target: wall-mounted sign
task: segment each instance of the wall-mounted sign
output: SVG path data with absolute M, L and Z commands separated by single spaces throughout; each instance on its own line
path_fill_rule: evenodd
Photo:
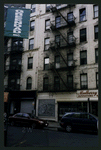
M 4 36 L 13 37 L 28 38 L 29 29 L 30 13 L 30 9 L 13 8 L 12 8 L 8 8 L 7 13 L 6 24 L 4 34 Z
M 98 98 L 98 90 L 80 90 L 82 91 L 77 91 L 77 98 Z

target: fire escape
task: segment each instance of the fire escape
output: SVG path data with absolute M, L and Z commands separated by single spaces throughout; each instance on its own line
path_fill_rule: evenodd
M 4 49 L 4 77 L 8 76 L 8 84 L 4 86 L 4 90 L 7 91 L 11 91 L 20 90 L 20 76 L 22 69 L 21 61 L 22 59 L 22 54 L 23 50 L 22 41 L 19 40 L 21 39 L 16 39 L 18 38 L 14 39 L 12 37 L 12 43 L 8 48 L 7 43 L 9 39 L 8 40 L 4 40 L 6 41 Z M 9 57 L 9 61 L 10 62 L 6 63 L 8 60 L 7 60 Z
M 53 41 L 51 39 L 50 44 L 50 48 L 51 52 L 60 57 L 63 63 L 59 65 L 54 61 L 55 62 L 50 63 L 50 70 L 57 75 L 62 82 L 64 86 L 66 91 L 72 91 L 76 89 L 76 84 L 71 87 L 70 87 L 69 83 L 66 82 L 62 76 L 60 72 L 67 71 L 71 72 L 72 71 L 73 71 L 76 66 L 75 63 L 76 60 L 68 61 L 67 61 L 62 52 L 63 49 L 66 48 L 68 50 L 72 48 L 75 48 L 76 44 L 76 38 L 74 37 L 72 27 L 74 27 L 76 25 L 75 22 L 75 18 L 73 14 L 74 13 L 70 11 L 67 15 L 66 17 L 61 13 L 61 9 L 67 8 L 72 9 L 70 8 L 75 6 L 73 5 L 67 5 L 63 7 L 62 6 L 61 4 L 57 6 L 52 6 L 50 7 L 51 11 L 55 16 L 56 19 L 50 23 L 50 26 L 51 30 L 55 37 Z M 64 28 L 69 29 L 69 33 L 68 31 L 66 36 L 66 33 L 62 32 L 62 29 L 66 29 Z

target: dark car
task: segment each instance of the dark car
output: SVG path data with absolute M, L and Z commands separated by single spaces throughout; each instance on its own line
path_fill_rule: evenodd
M 64 127 L 66 131 L 69 132 L 73 131 L 74 130 L 85 130 L 94 131 L 98 131 L 98 118 L 96 116 L 89 113 L 83 112 L 67 112 L 62 118 L 60 122 L 60 125 L 63 129 Z
M 29 126 L 33 128 L 41 128 L 49 126 L 48 125 L 47 121 L 45 120 L 40 119 L 37 117 L 32 117 L 34 118 L 30 117 L 30 115 L 26 113 L 18 113 L 14 115 L 9 117 L 9 122 L 11 126 L 18 125 Z

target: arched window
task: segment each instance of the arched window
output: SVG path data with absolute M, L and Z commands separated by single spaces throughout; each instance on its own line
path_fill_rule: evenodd
M 27 81 L 26 89 L 31 89 L 32 87 L 32 79 L 33 78 L 29 77 L 28 76 Z

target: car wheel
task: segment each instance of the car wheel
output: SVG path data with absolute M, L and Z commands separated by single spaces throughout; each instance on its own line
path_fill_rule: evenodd
M 34 122 L 32 125 L 32 129 L 35 129 L 36 128 L 36 124 Z
M 15 126 L 13 125 L 15 124 L 13 120 L 10 124 L 11 126 Z
M 72 126 L 71 125 L 67 125 L 66 127 L 66 131 L 69 132 L 73 131 L 72 130 Z

